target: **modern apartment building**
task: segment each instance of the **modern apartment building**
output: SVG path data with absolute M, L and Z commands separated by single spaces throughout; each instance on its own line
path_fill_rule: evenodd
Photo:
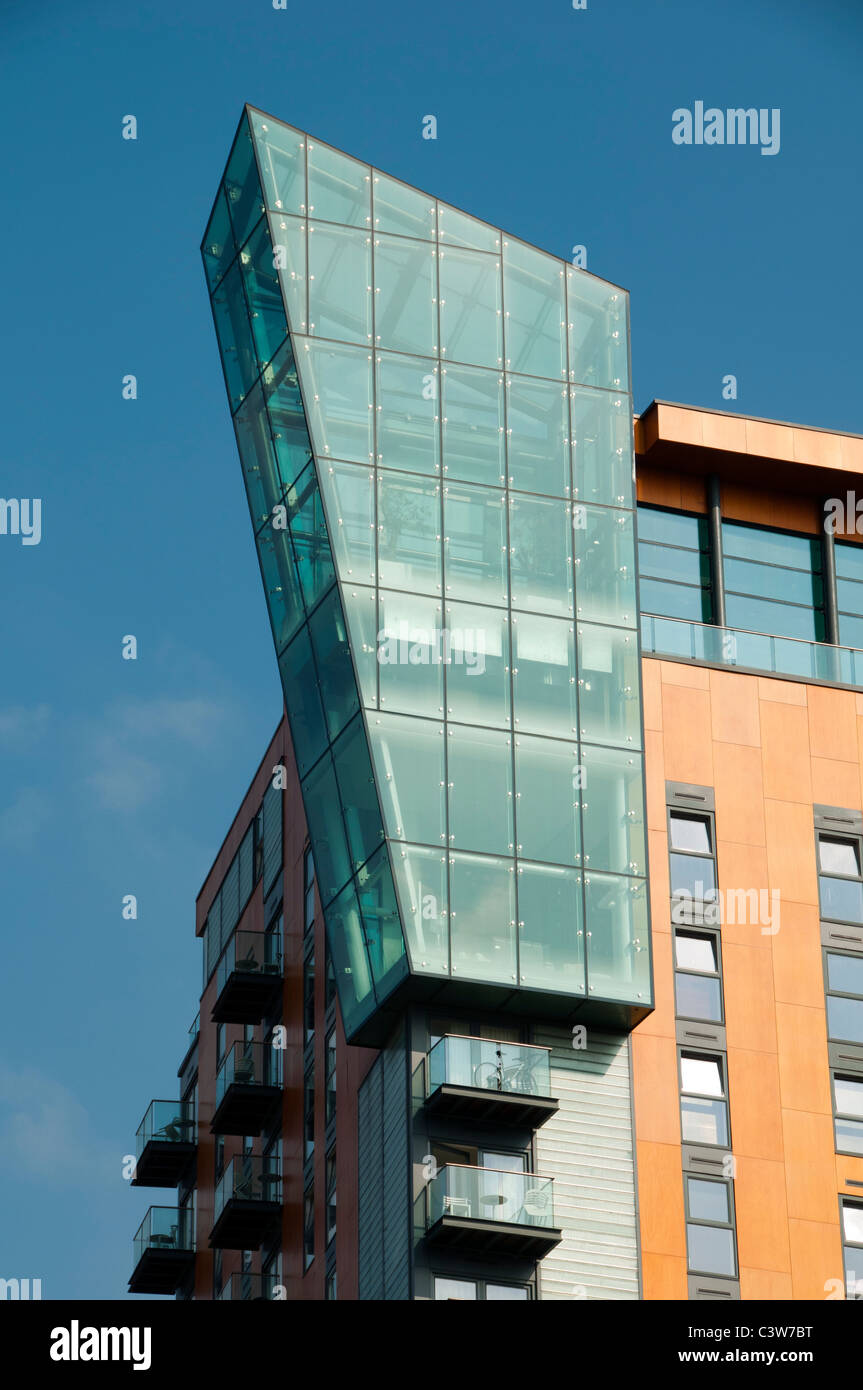
M 863 476 L 863 438 L 654 402 L 633 424 L 626 292 L 250 108 L 245 110 L 202 249 L 286 709 L 197 900 L 196 929 L 203 942 L 204 988 L 175 1099 L 153 1101 L 140 1127 L 135 1185 L 171 1189 L 146 1215 L 136 1238 L 131 1291 L 203 1299 L 816 1299 L 854 1297 L 863 1262 L 863 558 L 848 497 Z

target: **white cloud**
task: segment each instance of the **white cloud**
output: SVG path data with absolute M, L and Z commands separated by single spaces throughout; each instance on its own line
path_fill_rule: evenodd
M 112 1152 L 108 1144 L 101 1144 L 92 1133 L 88 1111 L 68 1089 L 33 1068 L 10 1068 L 0 1064 L 0 1153 L 19 1183 L 23 1177 L 34 1177 L 57 1186 L 90 1186 L 114 1176 L 120 1180 L 122 1156 Z

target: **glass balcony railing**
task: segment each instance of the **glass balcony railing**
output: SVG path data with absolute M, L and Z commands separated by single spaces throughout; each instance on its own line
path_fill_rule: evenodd
M 188 1036 L 189 1041 L 187 1046 L 191 1047 L 198 1040 L 200 1033 L 200 1012 L 198 1012 L 195 1017 L 192 1024 L 189 1029 Z
M 236 1085 L 252 1087 L 277 1087 L 281 1085 L 280 1070 L 281 1051 L 268 1044 L 238 1041 L 228 1050 L 217 1073 L 216 1082 L 216 1107 L 221 1103 L 230 1087 Z
M 551 1097 L 549 1050 L 545 1048 L 458 1035 L 447 1035 L 439 1040 L 428 1054 L 428 1094 L 445 1084 L 491 1091 L 542 1097 Z
M 191 1210 L 186 1208 L 151 1206 L 147 1212 L 134 1238 L 134 1255 L 136 1267 L 148 1252 L 162 1253 L 173 1252 L 190 1253 L 194 1251 L 194 1239 Z
M 219 1295 L 221 1301 L 252 1301 L 264 1299 L 273 1299 L 277 1285 L 274 1274 L 248 1273 L 234 1272 L 226 1281 Z
M 230 976 L 235 973 L 248 977 L 261 976 L 279 977 L 282 972 L 282 959 L 279 936 L 276 932 L 244 931 L 236 930 L 232 935 L 219 961 L 217 968 L 217 995 L 221 994 Z
M 218 1221 L 230 1201 L 272 1204 L 281 1202 L 281 1167 L 277 1156 L 244 1155 L 231 1160 L 215 1188 L 214 1221 Z
M 518 1227 L 554 1227 L 553 1180 L 528 1173 L 448 1164 L 430 1181 L 428 1189 L 428 1224 L 430 1229 L 440 1218 L 449 1217 L 507 1224 Z
M 738 668 L 793 678 L 863 688 L 863 651 L 834 645 L 696 623 L 689 621 L 643 614 L 641 618 L 642 654 L 699 661 L 732 669 Z
M 152 1100 L 137 1131 L 136 1142 L 136 1157 L 140 1159 L 147 1144 L 151 1142 L 182 1144 L 194 1144 L 196 1139 L 194 1110 L 191 1102 L 174 1100 Z

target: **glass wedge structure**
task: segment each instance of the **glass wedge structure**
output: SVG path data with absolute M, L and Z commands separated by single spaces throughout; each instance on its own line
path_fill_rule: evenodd
M 202 251 L 347 1037 L 379 1046 L 410 999 L 470 1003 L 520 1014 L 633 1026 L 653 1005 L 648 922 L 627 293 L 247 106 L 217 193 Z

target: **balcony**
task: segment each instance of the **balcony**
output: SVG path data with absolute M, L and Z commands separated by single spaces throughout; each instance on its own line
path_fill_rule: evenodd
M 533 1174 L 448 1164 L 428 1183 L 427 1198 L 426 1240 L 431 1244 L 471 1257 L 486 1259 L 506 1257 L 525 1260 L 541 1259 L 560 1242 L 563 1233 L 554 1225 L 553 1180 Z
M 535 1130 L 557 1111 L 559 1102 L 551 1096 L 549 1049 L 458 1035 L 447 1035 L 439 1040 L 427 1055 L 427 1111 L 435 1115 L 477 1124 Z
M 176 1187 L 191 1166 L 196 1152 L 196 1124 L 192 1103 L 175 1100 L 152 1100 L 137 1131 L 136 1142 L 136 1169 L 130 1185 L 152 1187 Z
M 148 1211 L 134 1239 L 135 1265 L 129 1283 L 129 1292 L 144 1294 L 174 1294 L 193 1270 L 195 1256 L 191 1209 L 185 1208 L 152 1206 Z
M 810 641 L 696 623 L 692 621 L 642 614 L 641 619 L 642 654 L 717 666 L 747 672 L 781 676 L 801 681 L 844 686 L 855 689 L 863 689 L 863 650 Z
M 232 1159 L 215 1188 L 214 1221 L 209 1243 L 212 1248 L 247 1250 L 259 1248 L 265 1238 L 278 1223 L 281 1213 L 281 1179 L 280 1164 L 278 1158 L 246 1155 Z
M 216 1076 L 216 1107 L 211 1127 L 213 1133 L 229 1135 L 258 1135 L 281 1098 L 282 1093 L 280 1071 L 281 1053 L 268 1044 L 237 1041 L 227 1052 Z
M 273 932 L 234 931 L 218 963 L 217 970 L 217 996 L 212 1012 L 212 1020 L 218 1022 L 259 1023 L 278 998 L 283 979 L 282 957 L 279 934 Z
M 274 1274 L 239 1273 L 235 1271 L 226 1281 L 219 1295 L 219 1300 L 230 1301 L 262 1301 L 271 1300 L 275 1297 L 276 1282 Z

